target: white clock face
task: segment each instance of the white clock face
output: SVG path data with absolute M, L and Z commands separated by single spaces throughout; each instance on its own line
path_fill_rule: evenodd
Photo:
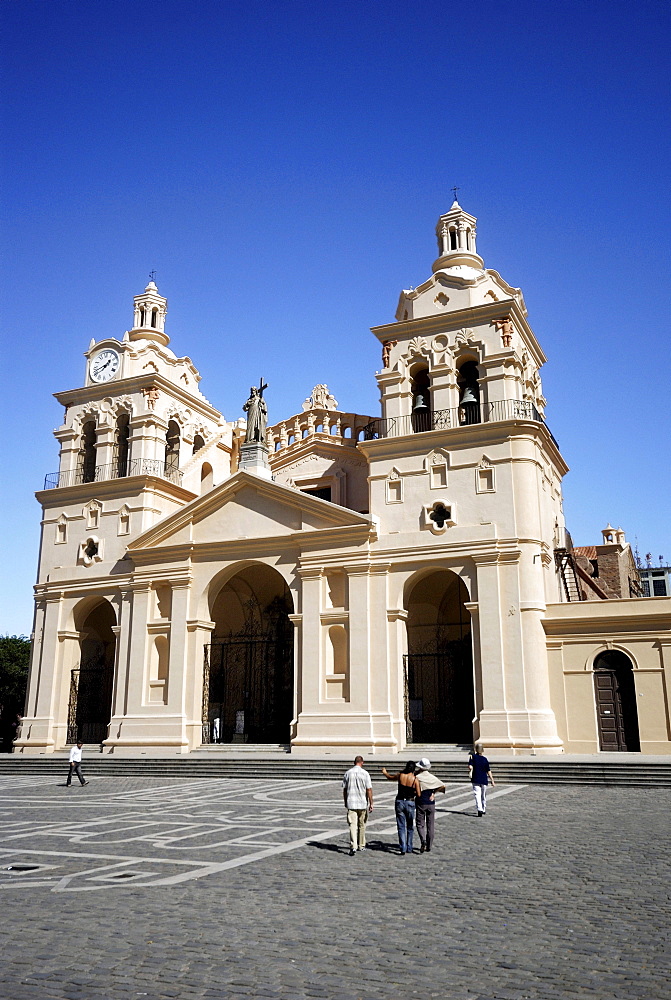
M 97 383 L 105 382 L 113 378 L 119 369 L 120 363 L 120 358 L 116 351 L 109 349 L 105 349 L 96 355 L 90 363 L 90 376 L 92 380 Z

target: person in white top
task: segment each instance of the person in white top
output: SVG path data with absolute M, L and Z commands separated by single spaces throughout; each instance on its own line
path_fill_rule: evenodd
M 67 788 L 71 786 L 73 773 L 76 773 L 82 786 L 89 783 L 83 776 L 81 769 L 82 751 L 83 744 L 80 740 L 76 745 L 71 748 L 69 759 L 69 770 L 66 783 Z
M 343 780 L 343 797 L 346 810 L 350 834 L 350 856 L 354 856 L 358 847 L 359 852 L 364 850 L 366 845 L 365 828 L 369 812 L 373 810 L 373 795 L 370 775 L 363 767 L 363 757 L 359 755 L 355 758 L 354 766 L 345 773 Z

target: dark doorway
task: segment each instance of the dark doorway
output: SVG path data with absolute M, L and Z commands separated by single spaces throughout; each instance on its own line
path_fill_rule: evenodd
M 640 742 L 635 687 L 631 660 L 623 653 L 616 650 L 610 650 L 599 655 L 594 662 L 594 681 L 600 751 L 625 751 L 636 752 L 640 751 Z
M 331 487 L 320 487 L 322 488 L 307 489 L 301 490 L 306 494 L 312 496 L 331 502 Z
M 471 631 L 471 618 L 464 605 L 468 598 L 466 587 L 457 575 L 448 570 L 439 570 L 420 580 L 413 588 L 407 601 L 408 652 L 405 661 L 407 742 L 471 744 L 473 737 L 474 697 Z
M 82 634 L 80 642 L 80 663 L 72 672 L 71 677 L 68 722 L 67 742 L 102 743 L 107 737 L 111 717 L 115 658 L 115 636 L 112 627 L 116 625 L 116 617 L 113 608 L 107 601 L 103 601 L 88 614 L 80 630 Z
M 213 619 L 217 624 L 212 642 L 205 650 L 203 705 L 203 743 L 289 743 L 293 710 L 293 626 L 288 616 L 294 610 L 291 595 L 279 574 L 264 565 L 243 570 L 221 590 L 214 603 Z

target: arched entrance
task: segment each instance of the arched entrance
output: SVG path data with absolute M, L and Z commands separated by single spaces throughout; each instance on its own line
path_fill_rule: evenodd
M 608 650 L 598 655 L 594 663 L 594 683 L 600 751 L 640 751 L 640 742 L 635 687 L 631 660 L 619 650 Z
M 115 634 L 112 627 L 116 625 L 116 616 L 112 605 L 106 600 L 102 600 L 90 610 L 75 618 L 75 623 L 80 634 L 80 662 L 72 671 L 70 689 L 67 741 L 73 743 L 80 740 L 85 743 L 102 743 L 107 737 L 111 716 L 115 658 Z
M 240 742 L 267 743 L 288 743 L 293 712 L 293 626 L 288 616 L 293 612 L 293 603 L 289 590 L 280 574 L 265 565 L 259 564 L 243 569 L 219 591 L 211 604 L 211 614 L 215 629 L 210 646 L 206 647 L 203 700 L 203 742 L 225 743 Z
M 470 616 L 464 605 L 469 596 L 463 581 L 450 570 L 438 570 L 416 582 L 406 599 L 408 651 L 405 661 L 407 742 L 471 744 L 473 738 L 472 725 L 474 706 L 473 670 Z

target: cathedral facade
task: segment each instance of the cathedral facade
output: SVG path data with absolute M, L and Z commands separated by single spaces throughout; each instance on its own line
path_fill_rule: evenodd
M 316 386 L 295 415 L 265 427 L 263 385 L 252 391 L 254 422 L 227 422 L 199 390 L 200 375 L 189 358 L 173 354 L 165 328 L 167 303 L 152 280 L 134 302 L 133 328 L 121 338 L 89 343 L 84 386 L 55 394 L 64 407 L 59 468 L 37 495 L 43 511 L 32 664 L 19 753 L 49 753 L 79 739 L 113 753 L 182 754 L 211 743 L 285 745 L 296 755 L 341 750 L 391 754 L 411 744 L 461 746 L 481 739 L 492 754 L 611 750 L 671 751 L 667 692 L 671 683 L 671 598 L 608 598 L 583 588 L 562 511 L 562 479 L 568 468 L 546 422 L 540 370 L 546 358 L 527 320 L 523 294 L 484 264 L 476 249 L 476 220 L 456 202 L 437 224 L 438 255 L 427 281 L 400 296 L 395 322 L 372 329 L 381 344 L 380 415 L 343 412 L 325 384 Z

